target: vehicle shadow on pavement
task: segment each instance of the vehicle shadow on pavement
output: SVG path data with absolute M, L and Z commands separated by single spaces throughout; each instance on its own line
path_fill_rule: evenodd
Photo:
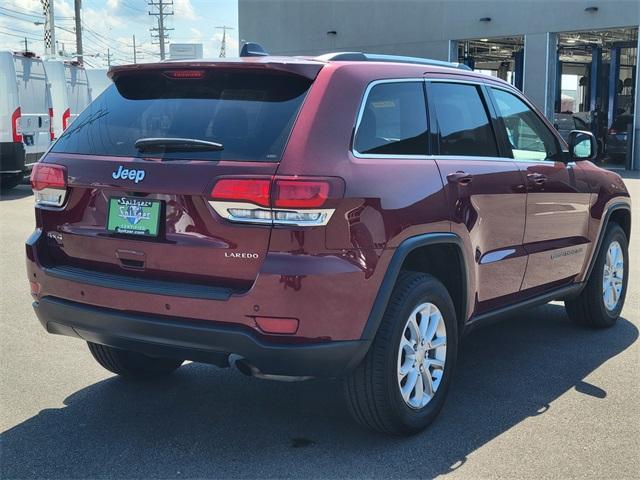
M 25 185 L 23 184 L 9 190 L 0 190 L 0 201 L 20 199 L 29 196 L 33 195 L 30 185 Z
M 639 336 L 636 326 L 622 318 L 613 329 L 599 331 L 570 324 L 562 306 L 551 304 L 478 330 L 464 340 L 457 374 L 442 414 L 427 431 L 411 438 L 391 438 L 361 429 L 351 421 L 342 398 L 339 381 L 321 380 L 297 383 L 279 383 L 247 378 L 235 371 L 194 364 L 185 365 L 169 381 L 135 384 L 114 377 L 89 386 L 68 397 L 63 408 L 45 410 L 1 435 L 2 457 L 1 478 L 82 478 L 305 477 L 384 477 L 388 478 L 431 477 L 451 471 L 464 463 L 469 454 L 528 417 L 546 414 L 554 400 L 570 389 L 606 402 L 606 391 L 582 380 L 599 366 L 634 343 Z

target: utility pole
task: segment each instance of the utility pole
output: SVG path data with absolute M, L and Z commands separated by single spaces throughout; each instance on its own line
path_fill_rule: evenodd
M 23 51 L 27 52 L 28 50 L 28 44 L 27 37 L 24 38 L 24 42 L 25 50 Z
M 136 64 L 137 62 L 137 55 L 136 46 L 135 33 L 132 37 L 133 41 L 133 63 Z
M 226 31 L 228 30 L 232 30 L 235 28 L 226 26 L 222 25 L 224 26 L 219 26 L 214 28 L 223 30 L 223 34 L 221 42 L 221 47 L 219 57 L 221 58 L 225 58 L 226 56 Z
M 43 8 L 43 13 L 45 17 L 44 32 L 44 37 L 45 51 L 53 56 L 57 55 L 56 49 L 54 15 L 54 0 L 40 0 Z
M 154 7 L 158 10 L 150 11 L 148 15 L 157 16 L 158 26 L 150 29 L 151 32 L 157 32 L 157 35 L 151 34 L 152 38 L 157 38 L 160 49 L 160 56 L 161 60 L 165 60 L 165 46 L 168 39 L 168 35 L 167 32 L 174 29 L 165 27 L 164 22 L 167 17 L 173 15 L 175 12 L 167 10 L 167 7 L 173 6 L 173 0 L 149 0 L 148 5 L 153 9 Z
M 112 67 L 111 66 L 111 57 L 110 50 L 108 47 L 107 52 L 107 58 L 108 68 Z
M 76 47 L 76 51 L 77 59 L 78 63 L 83 64 L 83 50 L 82 37 L 81 14 L 81 0 L 74 0 L 75 22 Z

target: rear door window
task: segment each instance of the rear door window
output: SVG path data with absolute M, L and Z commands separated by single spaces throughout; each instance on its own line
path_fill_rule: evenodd
M 423 81 L 408 82 L 380 83 L 371 88 L 361 111 L 354 141 L 355 154 L 400 156 L 409 155 L 427 155 L 428 130 Z
M 458 83 L 432 82 L 429 87 L 429 102 L 435 113 L 439 129 L 439 154 L 450 156 L 476 156 L 495 157 L 499 156 L 495 137 L 486 108 L 476 85 Z
M 180 159 L 258 161 L 279 162 L 299 109 L 311 84 L 310 80 L 298 76 L 264 73 L 223 71 L 211 69 L 201 78 L 169 78 L 161 72 L 122 76 L 83 111 L 52 148 L 54 152 L 133 157 L 142 156 L 133 145 L 141 138 L 187 138 L 223 144 L 222 151 L 179 151 L 153 152 L 153 157 Z

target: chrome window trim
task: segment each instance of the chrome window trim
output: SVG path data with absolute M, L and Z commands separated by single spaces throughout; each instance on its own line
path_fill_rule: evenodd
M 355 147 L 356 138 L 363 115 L 367 100 L 372 89 L 377 85 L 391 83 L 419 83 L 424 84 L 425 79 L 421 77 L 409 77 L 405 78 L 398 78 L 374 80 L 368 84 L 361 100 L 356 119 L 351 148 L 351 153 L 355 158 L 364 159 L 385 159 L 389 158 L 398 159 L 418 159 L 423 160 L 428 158 L 428 155 L 406 155 L 384 154 L 367 154 L 358 152 Z
M 375 80 L 368 84 L 360 103 L 356 120 L 350 153 L 357 159 L 387 159 L 410 160 L 461 160 L 506 161 L 522 163 L 565 163 L 558 160 L 551 160 L 547 159 L 541 160 L 518 160 L 514 158 L 501 156 L 493 157 L 466 155 L 405 155 L 383 154 L 365 154 L 358 152 L 355 148 L 355 140 L 359 128 L 370 91 L 377 85 L 387 83 L 395 83 L 420 82 L 465 84 L 500 89 L 515 96 L 526 104 L 535 114 L 539 116 L 535 108 L 522 93 L 516 88 L 510 85 L 505 85 L 492 81 L 451 78 L 408 77 L 406 78 L 395 78 Z M 563 147 L 560 141 L 558 146 Z M 552 130 L 552 135 L 557 137 Z M 561 148 L 562 153 L 566 151 Z M 428 110 L 428 105 L 424 105 Z

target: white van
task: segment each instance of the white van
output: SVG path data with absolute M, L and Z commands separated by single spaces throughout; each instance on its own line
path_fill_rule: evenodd
M 107 76 L 107 69 L 87 69 L 86 71 L 89 83 L 91 99 L 91 101 L 95 100 L 112 82 Z
M 66 62 L 58 60 L 48 60 L 44 62 L 50 87 L 53 110 L 53 126 L 54 138 L 58 138 L 63 132 L 91 101 L 88 79 L 85 69 L 74 62 Z
M 48 148 L 53 137 L 51 114 L 51 100 L 43 61 L 30 52 L 18 53 L 3 51 L 0 55 L 0 176 L 2 190 L 12 188 L 20 182 L 24 175 Z

